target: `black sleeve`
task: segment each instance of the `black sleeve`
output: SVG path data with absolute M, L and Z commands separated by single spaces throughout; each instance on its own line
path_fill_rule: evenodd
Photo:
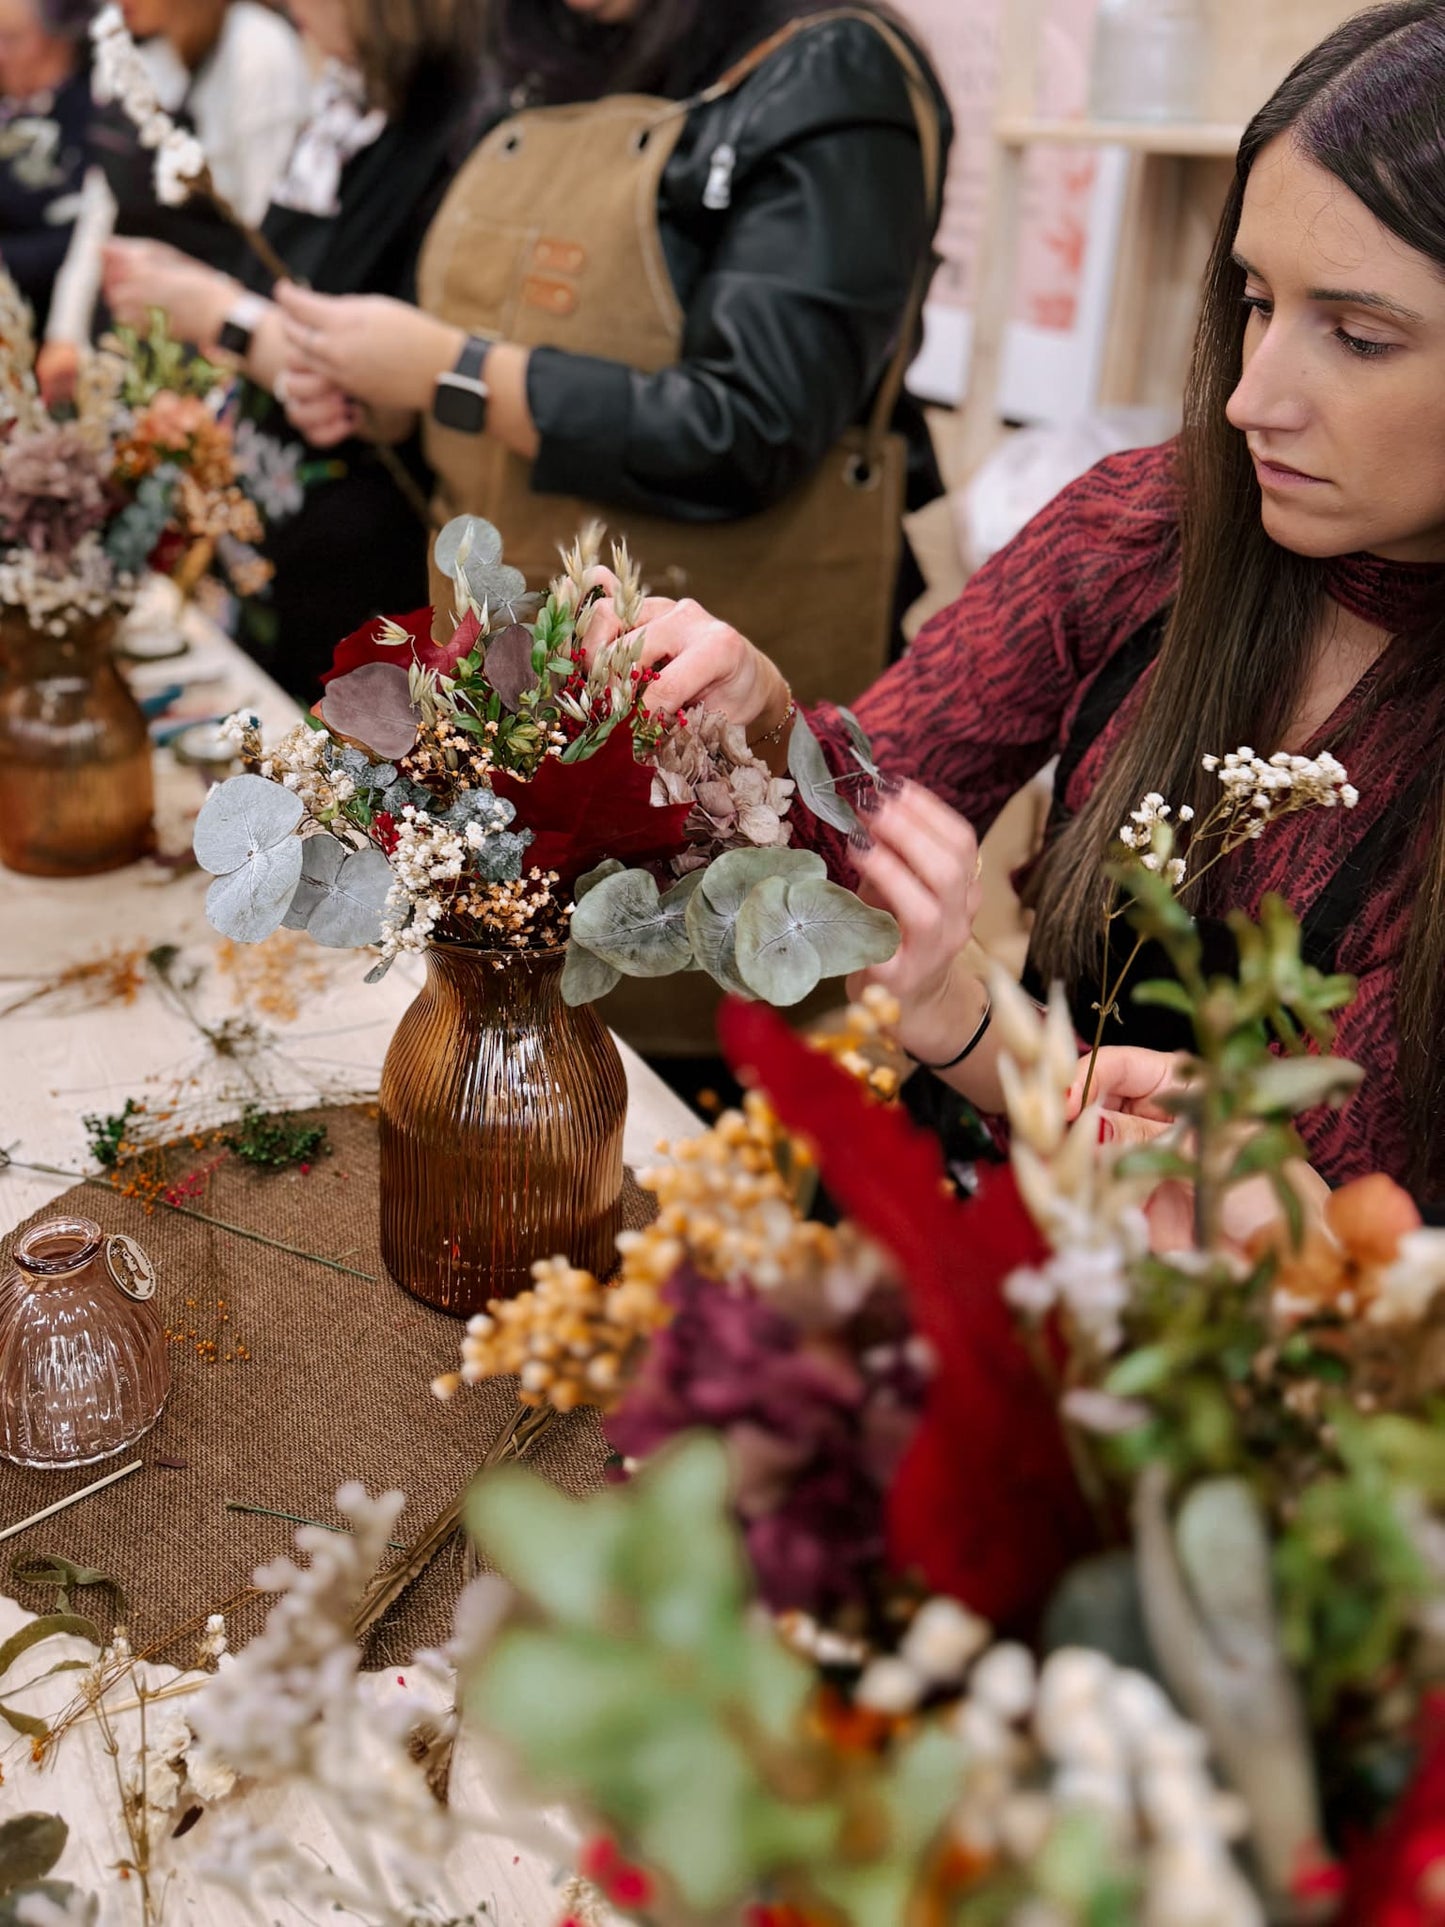
M 53 226 L 39 226 L 23 231 L 0 234 L 0 262 L 28 300 L 41 306 L 48 304 L 55 279 L 66 257 L 73 231 L 72 224 Z
M 527 395 L 542 444 L 532 477 L 539 491 L 580 494 L 687 520 L 732 518 L 770 505 L 809 475 L 842 430 L 861 415 L 892 351 L 916 270 L 930 246 L 931 226 L 917 135 L 895 124 L 830 127 L 770 152 L 737 185 L 728 220 L 687 303 L 681 360 L 651 376 L 620 363 L 543 348 L 532 351 Z

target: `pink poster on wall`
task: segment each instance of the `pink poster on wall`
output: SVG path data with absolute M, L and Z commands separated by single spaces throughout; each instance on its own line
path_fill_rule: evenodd
M 973 304 L 999 82 L 999 28 L 1002 8 L 1016 0 L 894 0 L 918 34 L 948 94 L 956 128 L 938 246 L 943 261 L 930 294 L 927 342 L 912 384 L 921 393 L 938 400 L 958 400 L 965 385 Z M 1092 222 L 1098 206 L 1101 160 L 1096 148 L 1040 148 L 1030 153 L 1025 166 L 1024 227 L 1019 239 L 1014 316 L 1029 335 L 1069 337 L 1080 327 Z M 1082 114 L 1087 106 L 1089 61 L 1097 0 L 1045 0 L 1036 71 L 1036 111 L 1051 118 Z
M 1099 154 L 1096 148 L 1036 148 L 1027 161 L 1014 312 L 1016 318 L 1044 331 L 1070 333 L 1077 325 L 1090 231 L 1090 215 L 1099 174 Z M 1084 114 L 1088 105 L 1089 61 L 1097 0 L 1053 0 L 1043 22 L 1036 75 L 1036 109 L 1042 118 L 1063 119 Z

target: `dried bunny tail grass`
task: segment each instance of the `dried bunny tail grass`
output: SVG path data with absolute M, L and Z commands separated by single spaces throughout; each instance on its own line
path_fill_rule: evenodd
M 567 599 L 564 592 L 569 587 L 573 592 L 572 600 L 579 600 L 587 589 L 586 576 L 599 563 L 605 524 L 599 519 L 594 519 L 581 528 L 571 547 L 561 547 L 562 573 L 551 586 L 563 599 Z
M 611 546 L 612 568 L 617 581 L 613 596 L 614 606 L 625 631 L 635 628 L 640 619 L 645 592 L 640 569 L 624 537 Z
M 36 347 L 32 311 L 9 273 L 0 266 L 0 411 L 5 421 L 14 422 L 27 431 L 39 428 L 47 419 L 35 376 Z

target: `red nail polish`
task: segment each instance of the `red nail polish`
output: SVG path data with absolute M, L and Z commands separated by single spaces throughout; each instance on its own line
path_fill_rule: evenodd
M 1099 1124 L 1099 1140 L 1101 1144 L 1112 1142 L 1116 1136 L 1116 1127 L 1108 1116 L 1101 1116 Z

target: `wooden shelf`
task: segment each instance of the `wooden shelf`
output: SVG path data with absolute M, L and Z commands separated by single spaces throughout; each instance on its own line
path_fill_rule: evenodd
M 1008 115 L 995 123 L 995 136 L 1001 145 L 1015 149 L 1037 144 L 1119 145 L 1138 153 L 1189 158 L 1233 158 L 1243 134 L 1243 125 L 1208 122 L 1104 122 L 1081 119 L 1047 119 Z

